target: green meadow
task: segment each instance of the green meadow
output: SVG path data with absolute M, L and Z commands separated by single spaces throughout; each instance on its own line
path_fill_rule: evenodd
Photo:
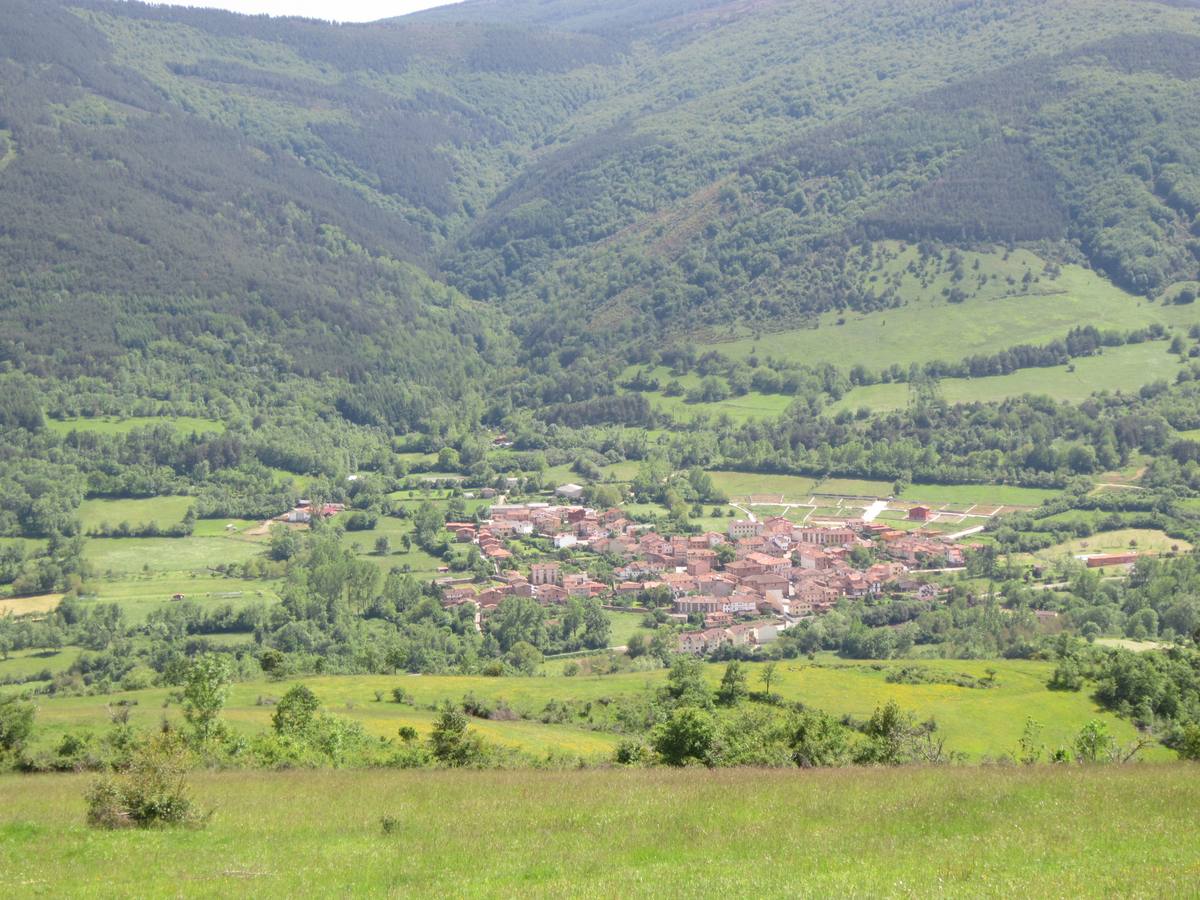
M 105 524 L 115 527 L 122 523 L 127 523 L 135 527 L 154 523 L 165 529 L 181 522 L 194 500 L 190 497 L 180 496 L 130 499 L 86 499 L 80 506 L 78 514 L 85 534 Z M 221 523 L 222 530 L 225 523 Z
M 8 776 L 0 781 L 0 893 L 15 896 L 173 897 L 230 896 L 596 897 L 952 897 L 1186 897 L 1200 892 L 1200 770 L 1193 764 L 1163 766 L 865 770 L 498 771 L 476 772 L 320 771 L 202 773 L 192 777 L 194 799 L 213 814 L 205 830 L 96 832 L 83 825 L 87 776 Z
M 66 434 L 72 431 L 89 431 L 104 434 L 126 434 L 136 429 L 161 425 L 168 425 L 181 433 L 221 432 L 225 430 L 224 423 L 211 419 L 187 416 L 172 416 L 150 417 L 131 416 L 127 417 L 108 416 L 106 417 L 85 417 L 62 419 L 47 419 L 46 424 L 49 429 L 60 434 Z
M 715 471 L 710 473 L 714 485 L 736 501 L 750 497 L 780 497 L 789 502 L 808 502 L 810 498 L 856 498 L 860 497 L 887 498 L 894 495 L 894 485 L 888 482 L 838 478 L 816 479 L 804 476 L 797 476 Z M 922 484 L 907 485 L 899 499 L 906 503 L 921 503 L 950 506 L 961 513 L 971 507 L 1038 506 L 1045 500 L 1056 495 L 1057 491 L 1006 485 L 976 484 Z M 775 513 L 755 507 L 756 514 L 769 515 Z
M 1047 561 L 1055 561 L 1079 555 L 1134 551 L 1153 554 L 1190 551 L 1193 547 L 1189 542 L 1171 537 L 1162 531 L 1152 529 L 1128 528 L 1098 533 L 1044 549 L 1034 554 L 1037 558 Z
M 1068 743 L 1090 719 L 1102 720 L 1120 743 L 1132 741 L 1137 734 L 1130 723 L 1098 708 L 1086 693 L 1054 692 L 1045 687 L 1054 667 L 1049 663 L 1015 660 L 972 661 L 944 660 L 848 662 L 823 654 L 815 662 L 797 660 L 780 663 L 772 690 L 784 697 L 838 715 L 867 719 L 876 707 L 893 700 L 922 719 L 935 718 L 947 748 L 975 760 L 1014 752 L 1028 715 L 1043 723 L 1042 739 L 1050 748 Z M 389 738 L 404 724 L 426 734 L 432 726 L 432 708 L 446 700 L 457 702 L 469 693 L 491 700 L 502 700 L 525 718 L 515 721 L 472 720 L 472 724 L 485 738 L 541 756 L 552 752 L 601 761 L 611 754 L 619 735 L 590 729 L 585 718 L 573 724 L 544 725 L 536 718 L 552 700 L 608 702 L 654 691 L 666 681 L 665 669 L 597 676 L 562 676 L 562 661 L 547 662 L 545 676 L 525 678 L 493 678 L 478 676 L 329 676 L 302 679 L 330 710 L 357 720 L 371 733 Z M 53 747 L 64 733 L 80 729 L 98 731 L 108 726 L 108 706 L 115 696 L 39 698 L 38 741 Z M 271 709 L 262 698 L 282 696 L 290 684 L 260 680 L 234 684 L 225 715 L 232 726 L 247 733 L 269 728 Z M 182 724 L 182 716 L 170 689 L 157 688 L 114 695 L 133 703 L 132 722 L 151 728 L 165 718 Z M 888 683 L 887 673 L 909 665 L 923 671 L 933 683 Z M 983 679 L 991 669 L 997 672 L 993 688 L 966 688 L 948 682 L 961 675 Z M 414 699 L 411 706 L 376 700 L 376 692 L 386 698 L 399 685 Z M 705 674 L 715 690 L 725 666 L 710 663 Z M 1157 745 L 1145 752 L 1148 759 L 1171 759 L 1175 754 Z M 760 663 L 749 663 L 750 683 L 756 686 Z
M 1077 403 L 1100 391 L 1134 393 L 1146 384 L 1162 380 L 1172 381 L 1181 367 L 1180 357 L 1168 352 L 1168 344 L 1162 340 L 1105 349 L 1101 355 L 1074 359 L 1069 366 L 1024 369 L 1005 375 L 976 378 L 945 378 L 938 382 L 939 394 L 948 403 L 996 402 L 1026 394 L 1046 395 L 1056 400 Z M 906 407 L 910 401 L 908 383 L 887 383 L 854 388 L 830 407 L 835 411 L 868 408 L 874 411 L 889 411 Z
M 958 305 L 939 298 L 936 284 L 924 289 L 909 283 L 903 307 L 862 314 L 827 313 L 819 317 L 817 327 L 769 333 L 713 344 L 713 348 L 736 359 L 756 355 L 762 359 L 773 357 L 806 364 L 830 363 L 846 369 L 859 363 L 869 370 L 938 360 L 955 361 L 976 354 L 993 353 L 1020 344 L 1045 344 L 1062 337 L 1079 323 L 1089 323 L 1100 329 L 1132 330 L 1156 323 L 1184 329 L 1200 320 L 1200 313 L 1192 307 L 1158 303 L 1127 293 L 1093 272 L 1078 266 L 1064 266 L 1058 279 L 1043 275 L 1033 291 L 1015 296 L 990 296 L 983 292 Z M 1039 272 L 1043 265 L 1039 259 L 1032 271 Z
M 141 572 L 197 572 L 234 562 L 241 563 L 261 554 L 263 550 L 262 542 L 232 537 L 202 537 L 193 536 L 185 538 L 132 538 L 110 539 L 99 538 L 88 540 L 84 555 L 99 574 L 112 573 L 117 575 Z

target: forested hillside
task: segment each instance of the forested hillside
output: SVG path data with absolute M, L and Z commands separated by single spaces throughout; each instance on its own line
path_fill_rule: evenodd
M 1001 478 L 1062 485 L 1071 445 L 1089 442 L 1101 465 L 1121 464 L 1187 418 L 1114 432 L 1104 418 L 1055 413 L 1029 435 L 997 441 L 941 403 L 938 382 L 1060 367 L 1119 348 L 1138 371 L 1158 374 L 1195 356 L 1191 310 L 1200 253 L 1200 7 L 1149 0 L 842 2 L 478 0 L 370 25 L 344 25 L 104 0 L 0 0 L 0 420 L 9 430 L 4 458 L 67 466 L 70 477 L 47 476 L 57 492 L 80 479 L 116 492 L 97 447 L 68 445 L 42 423 L 84 415 L 205 416 L 229 433 L 121 451 L 158 474 L 133 477 L 145 493 L 238 475 L 242 499 L 275 491 L 253 463 L 304 475 L 383 464 L 394 449 L 453 450 L 476 476 L 527 468 L 528 457 L 488 454 L 479 426 L 512 433 L 517 454 L 550 451 L 552 465 L 590 454 L 610 463 L 646 457 L 652 439 L 680 463 L 899 477 Z M 907 391 L 921 409 L 875 418 L 853 391 L 871 385 Z M 1023 391 L 997 383 L 986 396 L 1011 402 L 968 420 L 997 421 Z M 868 329 L 923 346 L 872 354 Z M 740 397 L 774 426 L 727 415 Z M 1083 391 L 1144 386 L 1152 375 L 1128 385 L 1094 376 Z M 1127 400 L 1101 403 L 1119 422 Z M 1170 401 L 1143 395 L 1137 412 Z

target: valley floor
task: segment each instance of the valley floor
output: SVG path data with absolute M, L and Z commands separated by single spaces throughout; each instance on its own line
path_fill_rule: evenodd
M 801 771 L 353 772 L 214 773 L 194 776 L 196 798 L 215 814 L 205 831 L 97 832 L 83 826 L 83 798 L 87 776 L 4 777 L 0 787 L 0 896 L 358 896 L 1010 896 L 1195 896 L 1200 890 L 1200 767 L 1182 764 L 1123 767 L 1006 769 L 990 768 Z

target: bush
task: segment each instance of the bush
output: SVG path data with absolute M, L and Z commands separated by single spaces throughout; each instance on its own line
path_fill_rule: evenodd
M 184 747 L 174 734 L 159 734 L 137 749 L 129 765 L 123 772 L 101 778 L 92 785 L 86 796 L 88 824 L 93 827 L 111 829 L 174 826 L 203 827 L 211 814 L 203 815 L 195 807 L 185 781 L 188 757 Z

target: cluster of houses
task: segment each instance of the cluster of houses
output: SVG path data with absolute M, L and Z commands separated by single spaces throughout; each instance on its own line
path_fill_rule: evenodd
M 765 644 L 777 638 L 779 631 L 802 619 L 829 611 L 843 598 L 864 598 L 890 591 L 932 601 L 938 594 L 938 586 L 917 581 L 909 574 L 915 568 L 963 566 L 963 549 L 944 537 L 894 529 L 884 524 L 855 522 L 835 525 L 801 525 L 782 517 L 730 521 L 727 533 L 664 536 L 630 520 L 617 508 L 600 511 L 577 505 L 538 503 L 495 506 L 487 523 L 447 523 L 457 541 L 475 543 L 483 555 L 496 563 L 500 584 L 478 592 L 466 583 L 444 583 L 444 601 L 449 607 L 472 601 L 485 613 L 509 596 L 532 597 L 545 605 L 560 604 L 570 597 L 630 600 L 655 592 L 672 603 L 671 618 L 682 625 L 700 619 L 705 627 L 681 634 L 678 645 L 683 652 L 709 653 L 725 642 L 738 646 Z M 567 572 L 557 561 L 535 562 L 527 575 L 512 569 L 505 541 L 529 537 L 548 539 L 556 548 L 583 547 L 622 561 L 608 584 L 584 573 Z M 874 562 L 860 569 L 858 549 L 869 549 Z
M 276 521 L 292 524 L 310 524 L 314 518 L 323 519 L 328 519 L 344 511 L 346 505 L 339 503 L 325 503 L 315 507 L 310 501 L 301 499 L 297 506 L 277 517 Z

